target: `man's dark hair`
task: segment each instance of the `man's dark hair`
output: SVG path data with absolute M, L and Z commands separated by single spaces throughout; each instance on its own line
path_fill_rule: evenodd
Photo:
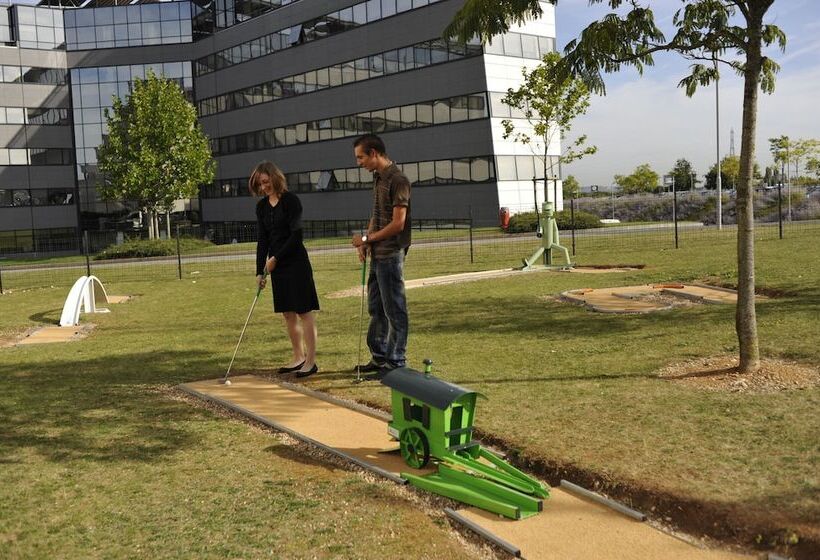
M 354 147 L 361 146 L 364 151 L 369 154 L 374 149 L 379 155 L 386 155 L 386 148 L 382 139 L 378 136 L 374 134 L 365 134 L 356 139 L 353 143 Z

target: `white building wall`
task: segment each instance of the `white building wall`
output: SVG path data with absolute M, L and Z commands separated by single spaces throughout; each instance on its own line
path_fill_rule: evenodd
M 540 64 L 537 60 L 490 54 L 484 54 L 484 61 L 488 92 L 506 92 L 509 88 L 516 89 L 523 83 L 522 68 L 530 70 Z M 534 210 L 536 197 L 539 209 L 545 198 L 544 180 L 538 179 L 536 193 L 534 197 L 532 180 L 505 180 L 499 177 L 498 184 L 499 206 L 509 208 L 512 213 Z M 491 121 L 493 148 L 496 156 L 514 155 L 523 156 L 539 156 L 536 165 L 543 166 L 543 143 L 527 145 L 514 141 L 513 136 L 504 140 L 504 131 L 501 121 L 505 119 L 492 116 Z M 510 32 L 534 35 L 556 39 L 555 9 L 551 3 L 542 2 L 543 16 L 538 20 L 525 22 L 522 26 L 511 26 Z M 555 198 L 555 187 L 551 179 L 547 191 L 547 200 L 556 202 L 556 210 L 563 209 L 561 181 L 558 181 L 557 194 L 557 202 Z M 550 156 L 560 156 L 560 140 L 557 133 L 547 150 Z M 526 120 L 515 121 L 516 131 L 528 132 L 531 128 Z M 556 168 L 553 173 L 559 173 Z

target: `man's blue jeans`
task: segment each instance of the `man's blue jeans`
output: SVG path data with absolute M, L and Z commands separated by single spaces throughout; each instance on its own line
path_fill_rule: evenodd
M 380 259 L 371 258 L 370 271 L 368 281 L 368 311 L 371 318 L 367 338 L 367 343 L 374 360 L 379 363 L 386 362 L 391 366 L 401 367 L 406 364 L 406 350 L 408 335 L 408 319 L 403 274 L 404 254 L 400 251 L 396 256 Z

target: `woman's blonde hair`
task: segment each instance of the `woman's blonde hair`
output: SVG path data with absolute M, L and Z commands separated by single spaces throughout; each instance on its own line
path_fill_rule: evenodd
M 260 196 L 263 194 L 259 188 L 259 179 L 260 175 L 268 175 L 271 181 L 275 193 L 280 196 L 287 191 L 287 182 L 285 177 L 281 170 L 273 163 L 269 161 L 261 161 L 254 169 L 249 179 L 248 186 L 250 193 L 256 196 Z

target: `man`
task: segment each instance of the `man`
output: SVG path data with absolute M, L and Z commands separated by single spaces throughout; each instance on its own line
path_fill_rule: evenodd
M 369 251 L 371 260 L 368 282 L 368 309 L 370 320 L 367 337 L 367 343 L 372 356 L 369 363 L 357 366 L 361 372 L 373 372 L 365 379 L 381 379 L 389 370 L 405 366 L 408 331 L 408 321 L 403 274 L 404 259 L 410 244 L 410 182 L 387 155 L 384 143 L 377 135 L 367 134 L 354 141 L 354 154 L 358 165 L 374 173 L 374 199 L 372 213 L 366 235 L 353 235 L 352 244 L 357 248 L 360 261 L 364 262 Z

